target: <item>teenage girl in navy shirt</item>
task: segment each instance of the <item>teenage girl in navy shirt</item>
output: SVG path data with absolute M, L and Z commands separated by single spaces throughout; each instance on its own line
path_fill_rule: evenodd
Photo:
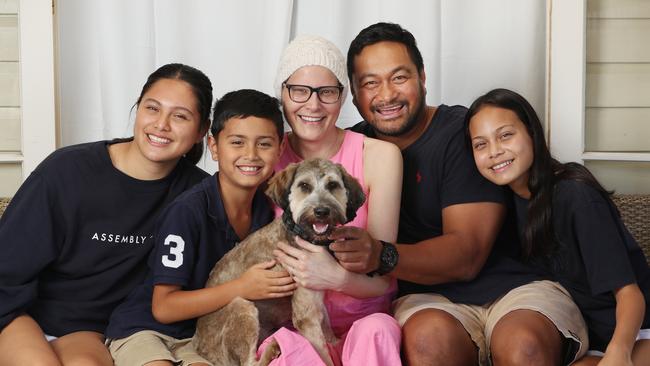
M 146 275 L 146 259 L 152 248 L 154 222 L 162 208 L 183 192 L 208 175 L 194 165 L 203 154 L 203 138 L 208 129 L 212 94 L 212 83 L 201 71 L 182 64 L 166 64 L 150 75 L 137 99 L 133 137 L 75 145 L 57 150 L 41 163 L 18 190 L 0 221 L 0 365 L 59 365 L 63 364 L 112 365 L 113 361 L 104 343 L 103 334 L 112 311 Z
M 650 299 L 650 270 L 643 252 L 623 225 L 618 211 L 607 192 L 584 166 L 576 163 L 563 164 L 552 158 L 546 145 L 544 131 L 534 110 L 522 96 L 507 89 L 496 89 L 478 98 L 471 106 L 466 117 L 466 126 L 476 165 L 483 176 L 498 185 L 508 185 L 514 194 L 523 250 L 528 260 L 546 270 L 568 290 L 581 310 L 589 329 L 590 353 L 573 365 L 650 365 L 650 318 L 647 304 Z

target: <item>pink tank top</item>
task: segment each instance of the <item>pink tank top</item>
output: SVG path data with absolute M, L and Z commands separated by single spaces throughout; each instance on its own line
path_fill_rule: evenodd
M 337 153 L 328 160 L 340 164 L 346 169 L 348 173 L 356 178 L 362 187 L 366 197 L 368 197 L 368 190 L 364 182 L 363 150 L 365 136 L 358 133 L 346 130 L 343 143 Z M 285 168 L 291 163 L 297 163 L 304 160 L 294 152 L 287 140 L 288 132 L 284 137 L 286 146 L 284 151 L 275 167 L 275 171 L 279 171 Z M 366 200 L 363 205 L 357 210 L 355 219 L 346 225 L 364 228 L 367 228 L 368 210 L 368 200 Z M 276 207 L 276 217 L 281 216 L 282 210 Z
M 348 331 L 354 321 L 376 312 L 389 313 L 391 302 L 397 291 L 396 281 L 393 280 L 385 294 L 374 298 L 358 299 L 340 292 L 328 290 L 325 294 L 325 303 L 332 328 L 337 337 L 340 337 Z M 338 152 L 328 160 L 343 165 L 346 170 L 359 181 L 367 198 L 362 207 L 358 208 L 356 218 L 346 225 L 367 228 L 368 214 L 368 190 L 364 182 L 363 150 L 365 135 L 346 130 L 343 142 Z M 289 143 L 285 141 L 285 149 L 274 171 L 280 171 L 291 163 L 296 163 L 303 160 L 292 149 Z M 276 217 L 282 216 L 282 210 L 276 207 Z M 283 139 L 287 140 L 287 133 Z

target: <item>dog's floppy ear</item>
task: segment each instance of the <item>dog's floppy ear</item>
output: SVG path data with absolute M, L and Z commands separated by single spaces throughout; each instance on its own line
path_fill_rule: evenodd
M 298 167 L 297 163 L 291 163 L 283 170 L 275 173 L 274 176 L 269 179 L 268 186 L 265 192 L 268 197 L 279 207 L 285 211 L 289 204 L 288 197 L 291 185 L 293 182 L 295 173 Z
M 353 220 L 356 216 L 356 211 L 362 206 L 365 201 L 366 197 L 363 191 L 361 186 L 355 177 L 349 174 L 343 166 L 339 164 L 336 164 L 338 169 L 339 169 L 346 189 L 348 201 L 347 203 L 346 218 L 349 222 Z

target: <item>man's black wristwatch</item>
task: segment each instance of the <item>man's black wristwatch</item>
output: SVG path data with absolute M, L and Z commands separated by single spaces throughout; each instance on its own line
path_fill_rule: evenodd
M 394 244 L 379 240 L 382 245 L 382 249 L 380 255 L 380 263 L 378 268 L 374 271 L 368 273 L 369 276 L 378 275 L 384 275 L 390 273 L 396 266 L 398 262 L 399 256 L 396 248 Z

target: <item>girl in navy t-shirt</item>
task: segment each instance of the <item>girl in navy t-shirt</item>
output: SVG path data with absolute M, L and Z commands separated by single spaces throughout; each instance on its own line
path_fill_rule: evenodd
M 508 185 L 514 194 L 518 225 L 522 238 L 523 253 L 529 261 L 542 267 L 568 290 L 581 310 L 589 329 L 590 352 L 575 364 L 650 365 L 650 320 L 647 303 L 650 299 L 650 271 L 645 256 L 623 224 L 619 214 L 608 193 L 585 167 L 576 163 L 563 164 L 552 158 L 545 141 L 545 135 L 539 119 L 530 104 L 519 94 L 505 89 L 495 89 L 477 99 L 470 108 L 466 117 L 467 134 L 472 148 L 476 165 L 483 176 L 497 185 Z
M 153 247 L 154 222 L 161 210 L 177 196 L 203 179 L 207 174 L 195 165 L 204 153 L 203 139 L 210 125 L 210 110 L 212 99 L 212 83 L 202 71 L 186 65 L 173 63 L 162 66 L 149 75 L 134 106 L 135 118 L 132 137 L 67 146 L 52 153 L 34 170 L 16 193 L 0 222 L 0 365 L 48 365 L 73 364 L 112 365 L 113 361 L 104 343 L 104 332 L 111 312 L 146 275 L 146 258 Z

